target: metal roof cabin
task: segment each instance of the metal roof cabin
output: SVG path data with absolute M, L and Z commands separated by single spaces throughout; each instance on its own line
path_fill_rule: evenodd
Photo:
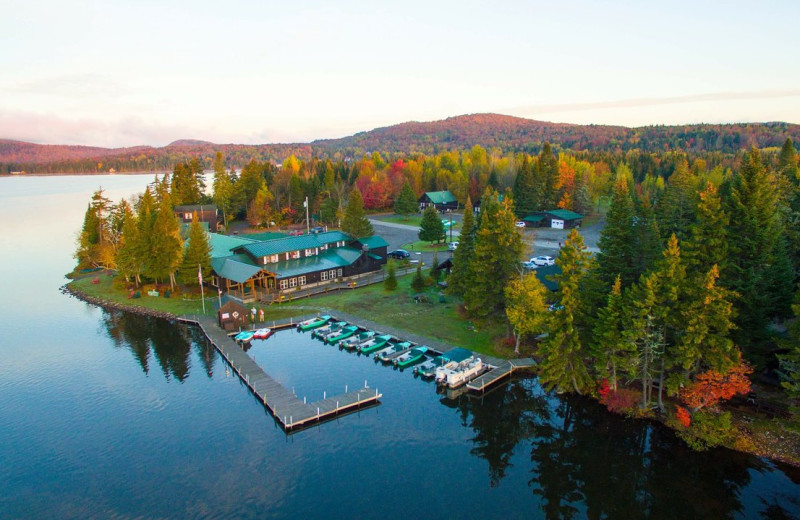
M 433 204 L 439 212 L 452 211 L 458 209 L 458 202 L 456 198 L 448 189 L 444 191 L 426 192 L 419 200 L 420 210 L 424 210 L 429 205 Z

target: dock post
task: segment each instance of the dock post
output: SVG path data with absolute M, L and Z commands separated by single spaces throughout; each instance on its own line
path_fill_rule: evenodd
M 318 406 L 317 408 L 317 419 L 319 419 L 320 412 L 320 408 Z
M 324 391 L 323 394 L 323 399 L 326 399 L 326 391 Z
M 308 404 L 306 402 L 306 398 L 304 395 L 303 402 L 304 404 Z
M 367 381 L 365 378 L 365 383 L 364 387 L 367 388 L 368 388 Z
M 345 393 L 349 392 L 348 391 L 348 385 L 346 385 L 345 388 Z
M 336 409 L 338 412 L 339 406 L 339 402 L 337 399 L 336 404 Z

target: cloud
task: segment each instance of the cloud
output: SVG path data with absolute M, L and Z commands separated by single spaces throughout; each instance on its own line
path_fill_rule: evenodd
M 133 90 L 127 85 L 116 81 L 104 75 L 92 73 L 84 74 L 67 74 L 40 78 L 8 84 L 1 89 L 6 92 L 19 95 L 21 94 L 65 97 L 74 99 L 101 98 L 116 98 L 130 94 Z
M 630 108 L 637 107 L 654 107 L 664 105 L 704 102 L 735 101 L 790 98 L 800 96 L 800 89 L 784 89 L 782 90 L 768 90 L 744 92 L 725 92 L 666 97 L 641 98 L 583 103 L 549 104 L 521 106 L 504 110 L 503 113 L 525 114 L 532 115 L 538 114 L 583 111 L 588 110 Z

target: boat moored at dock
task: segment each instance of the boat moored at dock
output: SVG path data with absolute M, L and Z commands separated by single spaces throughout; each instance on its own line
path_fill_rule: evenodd
M 383 363 L 388 364 L 396 357 L 412 348 L 411 342 L 406 341 L 390 345 L 375 354 L 375 358 Z
M 368 330 L 339 341 L 339 346 L 348 350 L 353 350 L 358 348 L 358 347 L 374 337 L 376 332 Z
M 235 341 L 242 343 L 248 343 L 252 340 L 254 336 L 254 332 L 250 331 L 242 331 L 234 336 Z
M 394 365 L 399 368 L 404 368 L 412 365 L 422 360 L 429 349 L 427 346 L 422 346 L 411 349 L 410 351 L 406 352 L 395 358 L 392 361 Z
M 359 329 L 356 325 L 350 325 L 344 327 L 338 331 L 338 333 L 326 337 L 324 340 L 327 343 L 334 344 L 341 340 L 347 339 L 357 333 Z
M 343 321 L 336 322 L 332 322 L 325 325 L 312 332 L 312 336 L 323 340 L 330 336 L 337 334 L 341 329 L 347 326 L 347 322 Z
M 358 350 L 363 354 L 367 354 L 367 355 L 380 350 L 386 348 L 387 343 L 391 340 L 392 336 L 390 335 L 378 335 L 370 339 L 359 345 Z
M 331 320 L 331 315 L 323 315 L 318 317 L 303 321 L 297 324 L 297 329 L 303 331 L 307 331 L 315 329 L 321 327 L 327 323 Z
M 481 374 L 486 368 L 481 359 L 472 357 L 457 364 L 436 368 L 436 381 L 437 385 L 455 388 L 462 386 Z
M 268 328 L 262 328 L 257 330 L 256 330 L 253 335 L 253 339 L 258 339 L 263 340 L 269 338 L 272 334 L 273 333 L 272 329 Z

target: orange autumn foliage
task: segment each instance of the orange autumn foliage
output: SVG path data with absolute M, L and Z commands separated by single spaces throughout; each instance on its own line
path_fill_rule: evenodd
M 677 405 L 676 416 L 677 420 L 686 428 L 690 427 L 691 421 L 691 417 L 688 411 L 683 407 Z
M 680 396 L 683 402 L 692 409 L 696 411 L 702 408 L 714 406 L 722 400 L 727 400 L 738 394 L 745 394 L 750 391 L 751 383 L 748 376 L 752 373 L 752 368 L 746 363 L 740 360 L 740 363 L 732 368 L 727 373 L 721 374 L 713 369 L 698 375 L 693 383 L 682 390 Z

